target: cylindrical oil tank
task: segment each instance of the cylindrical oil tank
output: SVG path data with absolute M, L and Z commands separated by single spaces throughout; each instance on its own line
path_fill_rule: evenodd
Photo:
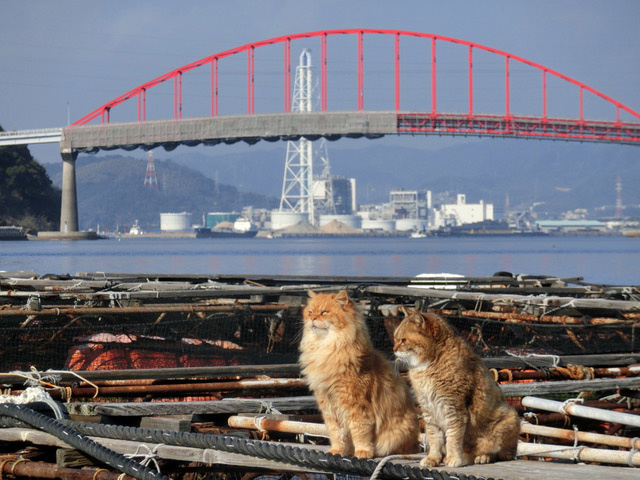
M 396 219 L 396 230 L 401 231 L 420 231 L 426 229 L 426 220 L 422 219 Z
M 395 227 L 395 221 L 391 220 L 371 219 L 362 219 L 361 224 L 361 228 L 364 230 L 390 231 L 394 231 Z
M 327 214 L 325 215 L 320 215 L 319 220 L 319 226 L 321 227 L 335 220 L 340 222 L 350 227 L 357 229 L 361 229 L 362 219 L 358 215 L 336 214 L 331 215 Z
M 302 221 L 308 221 L 308 216 L 306 213 L 292 212 L 288 212 L 275 210 L 271 212 L 271 229 L 276 230 L 288 227 L 297 224 Z
M 190 230 L 192 226 L 191 225 L 191 213 L 185 212 L 179 213 L 160 213 L 160 227 L 161 231 L 177 231 Z

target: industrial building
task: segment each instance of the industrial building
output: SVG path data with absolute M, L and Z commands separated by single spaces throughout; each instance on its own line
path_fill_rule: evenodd
M 442 228 L 458 226 L 465 224 L 475 223 L 490 220 L 494 220 L 494 209 L 492 203 L 486 203 L 482 200 L 478 203 L 466 203 L 466 194 L 457 194 L 456 203 L 450 204 L 442 204 L 437 208 L 431 208 L 429 218 L 429 230 L 436 230 Z

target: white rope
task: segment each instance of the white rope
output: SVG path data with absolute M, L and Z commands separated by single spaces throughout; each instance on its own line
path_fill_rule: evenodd
M 0 403 L 21 404 L 27 404 L 37 402 L 45 402 L 53 400 L 49 393 L 39 387 L 27 387 L 20 395 L 0 395 Z
M 584 401 L 584 399 L 582 398 L 569 398 L 562 403 L 561 409 L 562 413 L 566 415 L 570 415 L 566 410 L 566 408 L 577 403 L 581 403 L 581 405 Z
M 401 455 L 397 454 L 395 455 L 390 455 L 382 458 L 379 462 L 371 476 L 368 480 L 376 480 L 386 464 L 387 463 L 392 460 L 399 459 L 403 459 L 408 460 L 425 457 L 423 454 L 405 455 Z
M 640 437 L 635 437 L 631 439 L 631 450 L 630 450 L 627 462 L 630 467 L 634 467 L 634 469 L 636 465 L 634 463 L 633 458 L 635 454 L 639 452 L 638 448 L 635 446 L 637 441 L 640 440 Z
M 262 413 L 263 408 L 265 411 L 265 415 L 274 414 L 283 414 L 275 408 L 272 403 L 273 402 L 265 401 L 261 401 L 261 405 L 260 410 L 258 413 Z
M 157 449 L 161 446 L 160 444 L 156 445 L 152 450 L 146 444 L 139 444 L 136 450 L 133 454 L 124 454 L 125 457 L 133 459 L 137 457 L 142 457 L 142 460 L 138 462 L 144 466 L 148 466 L 150 462 L 153 462 L 155 466 L 158 473 L 160 473 L 160 467 L 158 462 L 156 459 L 157 455 Z M 147 453 L 139 453 L 141 448 L 145 448 L 147 451 Z

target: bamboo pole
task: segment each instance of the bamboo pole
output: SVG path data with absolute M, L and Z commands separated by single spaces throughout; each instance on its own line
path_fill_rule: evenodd
M 517 453 L 518 456 L 532 456 L 549 458 L 564 459 L 587 462 L 610 463 L 633 466 L 640 466 L 640 452 L 636 451 L 627 451 L 603 449 L 593 448 L 581 446 L 571 447 L 548 444 L 536 444 L 523 442 L 519 442 Z
M 632 438 L 601 434 L 563 429 L 538 425 L 534 425 L 527 422 L 521 422 L 521 433 L 525 433 L 535 435 L 547 437 L 563 439 L 573 441 L 577 440 L 583 442 L 595 443 L 618 447 L 633 449 L 640 449 L 640 438 Z
M 631 426 L 640 427 L 640 415 L 630 414 L 605 410 L 579 405 L 572 401 L 561 402 L 534 397 L 527 396 L 522 398 L 522 405 L 526 407 L 567 414 L 575 416 L 610 422 L 618 423 Z
M 289 433 L 328 436 L 328 431 L 325 424 L 319 423 L 304 422 L 288 420 L 278 420 L 261 416 L 231 416 L 228 420 L 229 427 L 282 432 Z

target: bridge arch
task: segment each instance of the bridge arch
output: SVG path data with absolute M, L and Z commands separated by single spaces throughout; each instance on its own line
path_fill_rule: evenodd
M 150 91 L 167 82 L 173 82 L 173 120 L 179 120 L 185 117 L 183 98 L 183 77 L 187 73 L 200 68 L 210 68 L 210 79 L 208 90 L 211 118 L 220 115 L 219 102 L 224 95 L 218 86 L 221 76 L 220 61 L 227 58 L 246 55 L 246 62 L 240 75 L 245 77 L 246 87 L 246 114 L 256 114 L 256 57 L 262 47 L 281 44 L 283 50 L 280 80 L 283 102 L 280 110 L 264 113 L 289 113 L 291 106 L 291 89 L 292 67 L 291 50 L 292 42 L 305 39 L 318 39 L 320 43 L 320 111 L 329 111 L 329 96 L 328 89 L 330 73 L 328 47 L 330 39 L 341 36 L 354 36 L 357 43 L 355 62 L 357 66 L 357 84 L 351 89 L 356 99 L 356 111 L 365 110 L 365 37 L 380 35 L 393 38 L 393 57 L 386 66 L 392 71 L 394 87 L 391 92 L 395 111 L 401 111 L 401 96 L 402 92 L 400 46 L 405 39 L 414 38 L 427 40 L 429 53 L 422 58 L 428 60 L 429 78 L 425 79 L 425 92 L 431 99 L 431 109 L 428 113 L 433 118 L 448 114 L 437 107 L 442 86 L 438 83 L 441 59 L 440 52 L 442 45 L 459 45 L 467 50 L 467 61 L 465 79 L 468 101 L 467 111 L 462 113 L 470 119 L 482 119 L 485 115 L 477 113 L 474 83 L 476 72 L 474 53 L 485 52 L 497 57 L 503 64 L 502 76 L 494 88 L 504 90 L 503 111 L 489 112 L 490 117 L 501 117 L 509 119 L 515 116 L 510 105 L 513 97 L 512 72 L 516 65 L 526 65 L 539 73 L 539 112 L 527 114 L 524 118 L 534 118 L 542 122 L 549 122 L 549 84 L 551 80 L 558 80 L 577 90 L 575 97 L 576 125 L 583 125 L 589 122 L 585 115 L 585 95 L 590 94 L 611 107 L 611 116 L 606 124 L 620 127 L 623 123 L 622 115 L 630 117 L 634 123 L 640 120 L 640 113 L 605 94 L 575 79 L 535 62 L 507 52 L 472 42 L 439 35 L 401 30 L 381 29 L 341 29 L 308 32 L 281 36 L 248 44 L 213 54 L 191 63 L 184 65 L 145 83 L 104 104 L 75 122 L 72 126 L 81 126 L 97 120 L 103 123 L 111 123 L 111 111 L 129 101 L 137 101 L 137 122 L 147 121 L 147 97 Z M 409 105 L 408 111 L 417 111 Z

